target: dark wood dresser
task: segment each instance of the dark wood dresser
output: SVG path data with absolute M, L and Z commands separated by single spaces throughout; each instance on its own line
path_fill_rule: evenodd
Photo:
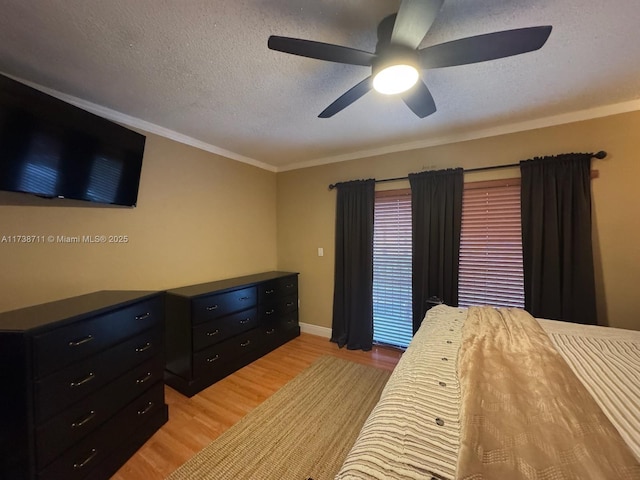
M 289 272 L 267 272 L 258 274 L 179 288 L 166 291 L 166 343 L 167 359 L 165 375 L 166 383 L 185 395 L 191 396 L 224 377 L 262 356 L 300 334 L 298 319 L 298 274 Z
M 102 291 L 21 309 L 0 314 L 0 479 L 74 480 L 85 479 L 108 479 L 168 418 L 168 410 L 164 400 L 163 295 L 157 292 Z

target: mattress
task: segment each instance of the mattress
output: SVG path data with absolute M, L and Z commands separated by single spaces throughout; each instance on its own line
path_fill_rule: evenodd
M 431 309 L 393 373 L 376 406 L 370 415 L 336 479 L 418 479 L 451 480 L 455 478 L 457 457 L 460 443 L 460 386 L 457 375 L 456 361 L 467 310 L 441 305 Z M 547 333 L 556 348 L 616 428 L 640 462 L 640 332 L 573 324 L 539 319 L 539 323 Z
M 640 462 L 640 332 L 606 327 L 582 325 L 550 320 L 537 319 L 559 352 L 616 428 L 636 457 Z

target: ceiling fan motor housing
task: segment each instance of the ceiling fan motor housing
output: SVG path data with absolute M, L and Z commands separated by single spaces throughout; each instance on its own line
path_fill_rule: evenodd
M 401 45 L 390 45 L 376 56 L 372 63 L 372 74 L 374 76 L 382 70 L 388 67 L 396 65 L 410 65 L 418 70 L 420 69 L 417 50 Z

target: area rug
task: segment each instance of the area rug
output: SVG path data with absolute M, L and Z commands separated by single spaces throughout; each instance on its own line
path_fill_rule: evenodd
M 389 377 L 390 372 L 325 355 L 302 372 L 169 476 L 168 480 L 270 480 L 331 480 L 336 475 L 367 417 L 377 401 Z

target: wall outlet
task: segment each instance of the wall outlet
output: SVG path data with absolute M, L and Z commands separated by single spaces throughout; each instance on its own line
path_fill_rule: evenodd
M 318 256 L 321 257 L 324 255 L 324 249 L 322 247 L 318 247 L 317 252 Z

